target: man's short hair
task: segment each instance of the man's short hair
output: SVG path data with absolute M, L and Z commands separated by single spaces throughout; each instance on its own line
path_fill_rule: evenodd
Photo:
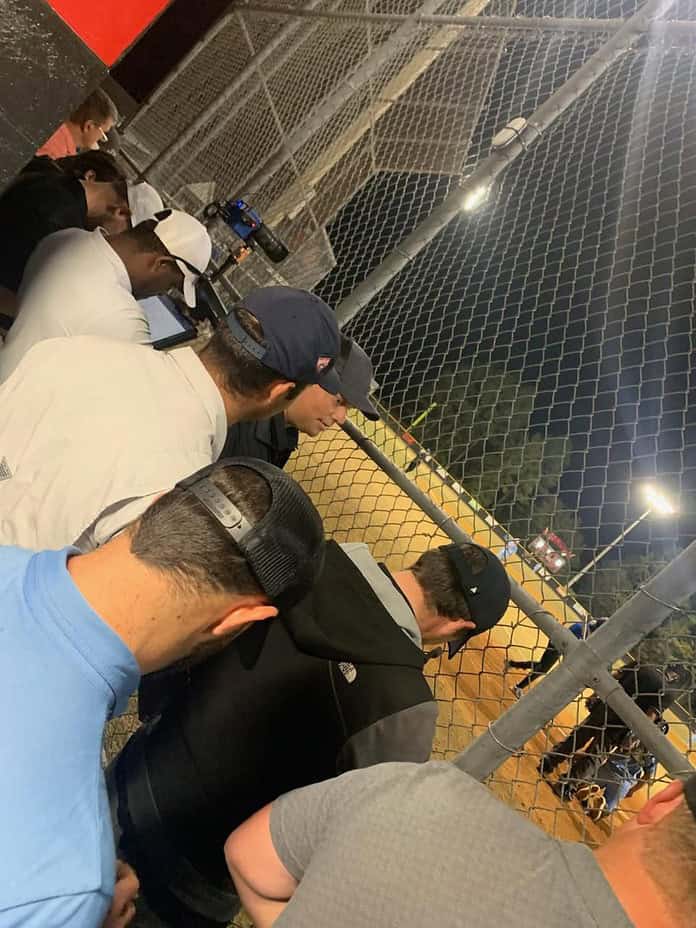
M 106 152 L 98 150 L 88 150 L 77 154 L 57 159 L 54 163 L 67 175 L 81 180 L 88 171 L 94 171 L 96 182 L 109 182 L 126 181 L 125 176 L 114 157 Z
M 285 376 L 265 365 L 246 351 L 223 322 L 216 330 L 213 336 L 201 353 L 218 371 L 223 379 L 223 384 L 228 392 L 242 396 L 258 396 L 264 394 L 275 382 L 287 380 Z M 243 307 L 237 306 L 231 310 L 244 330 L 254 341 L 261 344 L 264 336 L 263 327 L 257 318 Z M 288 394 L 288 400 L 292 399 L 304 389 L 306 384 L 298 382 Z
M 83 126 L 87 121 L 92 120 L 99 125 L 104 125 L 110 118 L 115 124 L 118 120 L 118 112 L 114 103 L 104 91 L 97 89 L 90 94 L 70 116 L 70 121 L 76 125 Z
M 169 255 L 169 252 L 162 240 L 157 236 L 154 230 L 158 224 L 157 219 L 148 219 L 141 222 L 128 231 L 128 235 L 135 245 L 139 253 L 154 253 L 162 255 Z
M 118 179 L 111 182 L 111 186 L 113 187 L 117 197 L 127 205 L 128 203 L 128 187 L 126 179 Z
M 453 619 L 470 617 L 469 609 L 455 568 L 445 551 L 438 547 L 422 554 L 410 569 L 418 582 L 423 592 L 426 604 L 429 609 L 441 616 Z M 461 545 L 460 550 L 463 557 L 469 564 L 474 574 L 481 572 L 486 568 L 487 562 L 484 553 L 474 545 Z
M 696 820 L 686 801 L 682 801 L 674 810 L 646 830 L 643 851 L 643 861 L 649 874 L 662 892 L 671 909 L 677 923 L 685 925 L 696 923 Z
M 154 502 L 130 529 L 130 545 L 132 553 L 145 564 L 167 575 L 176 584 L 187 591 L 194 590 L 201 593 L 220 592 L 254 595 L 262 594 L 262 590 L 238 545 L 191 491 L 177 486 Z M 231 465 L 213 470 L 208 477 L 234 504 L 250 522 L 256 523 L 267 513 L 271 505 L 271 490 L 265 479 L 255 471 L 239 465 Z

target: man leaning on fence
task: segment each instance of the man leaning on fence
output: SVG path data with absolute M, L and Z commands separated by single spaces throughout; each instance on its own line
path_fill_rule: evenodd
M 291 478 L 269 464 L 248 459 L 233 459 L 204 469 L 159 498 L 138 520 L 96 551 L 81 556 L 74 548 L 36 553 L 13 547 L 0 547 L 0 582 L 3 606 L 0 672 L 3 681 L 4 707 L 0 856 L 3 868 L 0 896 L 0 927 L 97 928 L 104 919 L 115 891 L 116 863 L 108 801 L 100 764 L 103 727 L 110 716 L 123 710 L 142 673 L 155 670 L 200 648 L 216 647 L 248 626 L 275 616 L 281 596 L 294 601 L 307 593 L 320 569 L 323 553 L 322 521 L 307 496 Z M 131 900 L 116 894 L 119 911 L 107 926 L 127 924 Z
M 675 782 L 651 798 L 634 818 L 620 828 L 594 852 L 582 843 L 556 840 L 491 794 L 489 789 L 449 763 L 431 762 L 421 765 L 386 763 L 290 793 L 259 812 L 231 835 L 226 845 L 226 856 L 235 884 L 256 928 L 324 928 L 385 928 L 389 926 L 434 926 L 444 928 L 679 928 L 696 924 L 696 774 L 685 783 Z
M 180 675 L 178 690 L 163 707 L 149 700 L 149 716 L 159 715 L 132 737 L 109 773 L 123 853 L 139 872 L 144 897 L 160 920 L 139 911 L 136 925 L 162 924 L 184 928 L 226 925 L 239 905 L 224 864 L 223 847 L 229 832 L 262 806 L 288 790 L 386 760 L 426 761 L 431 751 L 438 709 L 424 675 L 423 643 L 448 640 L 452 657 L 470 638 L 492 627 L 506 612 L 511 588 L 504 568 L 492 553 L 473 544 L 445 546 L 425 552 L 410 568 L 392 573 L 373 559 L 366 545 L 328 542 L 324 569 L 308 598 L 267 628 L 252 629 L 222 653 Z
M 310 386 L 289 404 L 287 409 L 268 420 L 238 422 L 229 429 L 223 455 L 245 455 L 265 460 L 283 468 L 298 445 L 299 434 L 315 437 L 330 427 L 343 424 L 350 409 L 355 408 L 371 421 L 379 420 L 379 414 L 368 395 L 376 386 L 373 379 L 373 366 L 369 357 L 357 343 L 341 334 L 341 348 L 334 367 L 340 381 L 338 394 L 319 384 Z

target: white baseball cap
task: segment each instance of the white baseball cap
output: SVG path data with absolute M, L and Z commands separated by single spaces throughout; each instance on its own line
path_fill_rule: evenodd
M 186 305 L 193 308 L 196 304 L 196 283 L 199 277 L 206 269 L 210 261 L 212 250 L 212 244 L 205 226 L 195 218 L 183 211 L 167 209 L 154 214 L 157 221 L 154 231 L 169 253 L 175 260 L 184 277 L 183 293 Z
M 128 202 L 130 213 L 131 225 L 135 226 L 148 219 L 154 218 L 155 214 L 163 210 L 164 206 L 162 199 L 155 189 L 147 182 L 133 183 L 128 182 Z

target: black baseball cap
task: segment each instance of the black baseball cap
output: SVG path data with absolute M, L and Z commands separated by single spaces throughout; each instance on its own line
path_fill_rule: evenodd
M 316 295 L 304 290 L 282 286 L 255 288 L 236 306 L 246 309 L 257 318 L 263 329 L 263 343 L 256 342 L 239 323 L 233 309 L 226 317 L 228 327 L 243 348 L 268 367 L 295 383 L 318 384 L 334 395 L 340 392 L 339 379 L 333 367 L 340 351 L 340 335 L 335 315 L 329 306 Z
M 369 394 L 378 387 L 374 380 L 373 365 L 368 355 L 353 339 L 341 334 L 341 347 L 340 354 L 335 363 L 335 370 L 338 376 L 340 384 L 340 394 L 349 405 L 357 409 L 370 420 L 375 421 L 380 418 L 379 413 L 369 398 Z
M 298 602 L 309 593 L 323 566 L 325 543 L 321 517 L 305 492 L 293 478 L 275 466 L 255 458 L 234 457 L 223 459 L 202 469 L 179 482 L 176 487 L 192 492 L 236 542 L 246 559 L 248 565 L 262 589 L 270 599 L 286 608 Z M 248 469 L 260 475 L 267 483 L 271 496 L 271 503 L 265 515 L 253 525 L 229 498 L 210 478 L 212 473 L 231 466 Z
M 500 560 L 490 551 L 478 545 L 470 544 L 485 556 L 486 562 L 484 569 L 474 571 L 470 562 L 464 557 L 461 546 L 454 544 L 441 546 L 455 570 L 461 585 L 461 590 L 467 603 L 471 619 L 477 624 L 475 628 L 465 630 L 459 638 L 448 643 L 448 652 L 450 659 L 460 650 L 469 639 L 495 626 L 503 616 L 509 605 L 511 589 L 509 578 Z

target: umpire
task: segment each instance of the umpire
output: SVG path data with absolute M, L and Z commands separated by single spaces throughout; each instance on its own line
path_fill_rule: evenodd
M 567 759 L 583 749 L 590 741 L 595 741 L 597 752 L 609 752 L 624 740 L 630 729 L 623 720 L 599 698 L 595 697 L 587 701 L 591 711 L 581 724 L 572 729 L 565 739 L 552 747 L 551 751 L 542 756 L 538 769 L 539 774 L 543 776 L 551 772 Z M 663 669 L 652 667 L 641 667 L 636 664 L 628 664 L 616 675 L 617 681 L 644 713 L 654 712 L 658 718 L 674 703 L 680 692 L 679 683 L 681 676 L 678 666 L 668 665 Z

